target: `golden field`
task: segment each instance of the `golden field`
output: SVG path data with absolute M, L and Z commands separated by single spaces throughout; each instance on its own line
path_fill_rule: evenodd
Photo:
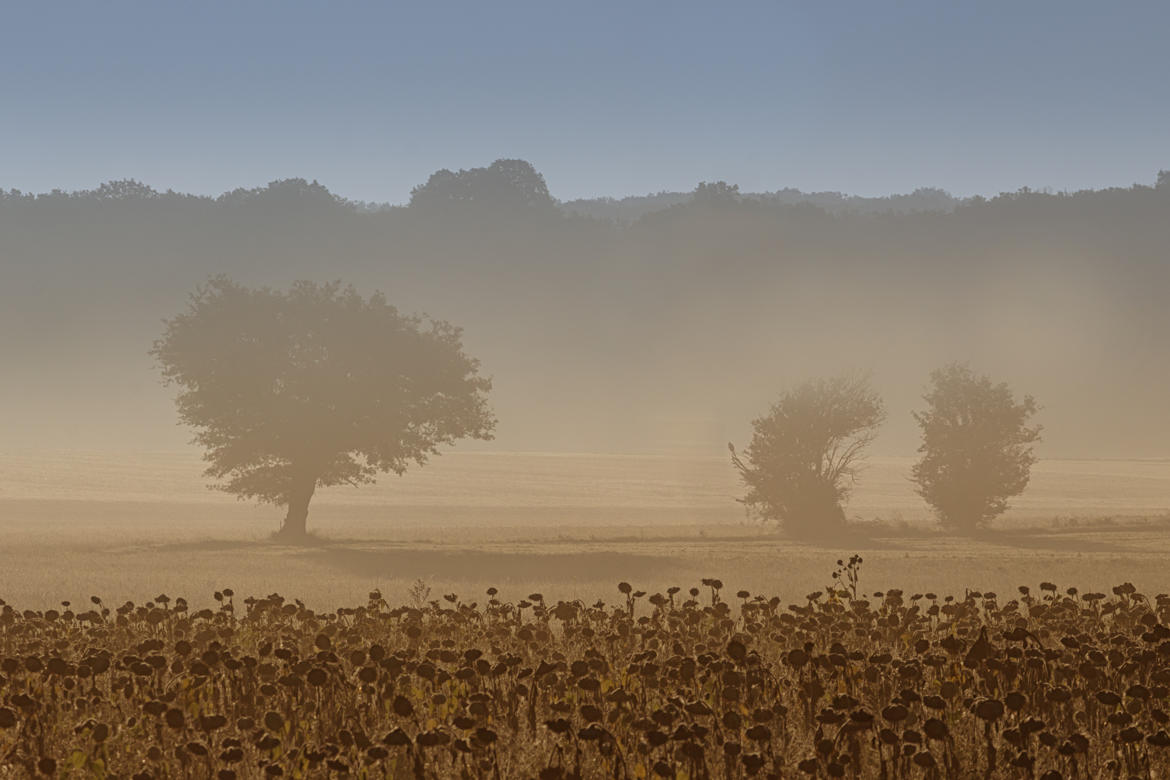
M 420 578 L 439 592 L 478 593 L 490 585 L 515 598 L 538 588 L 562 598 L 611 596 L 614 581 L 625 578 L 650 591 L 717 575 L 731 587 L 796 597 L 825 578 L 828 565 L 843 553 L 863 552 L 868 584 L 962 593 L 963 587 L 1004 588 L 1043 579 L 1103 588 L 1122 577 L 1151 592 L 1170 591 L 1170 571 L 1162 563 L 1170 549 L 1170 461 L 1045 460 L 1036 465 L 1029 489 L 999 523 L 1000 530 L 976 539 L 943 536 L 933 530 L 928 513 L 908 482 L 910 458 L 872 458 L 855 491 L 847 513 L 866 529 L 832 547 L 793 542 L 743 516 L 734 471 L 723 458 L 577 454 L 451 453 L 401 478 L 385 477 L 377 486 L 321 491 L 311 508 L 310 527 L 322 537 L 319 544 L 305 549 L 271 545 L 264 540 L 279 526 L 279 509 L 242 503 L 204 487 L 198 453 L 9 452 L 0 458 L 0 596 L 14 605 L 44 608 L 64 598 L 144 599 L 164 590 L 201 597 L 225 586 L 244 594 L 286 593 L 319 604 L 352 603 L 377 587 L 393 602 Z

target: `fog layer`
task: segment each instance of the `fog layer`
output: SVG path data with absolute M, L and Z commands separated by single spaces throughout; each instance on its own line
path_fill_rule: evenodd
M 852 369 L 870 370 L 890 413 L 874 452 L 909 455 L 918 444 L 912 418 L 931 368 L 958 359 L 1038 398 L 1045 434 L 1042 456 L 1153 457 L 1170 455 L 1170 416 L 1164 412 L 1170 369 L 1163 337 L 1170 329 L 1165 297 L 1170 285 L 1170 176 L 1155 185 L 1060 195 L 1023 191 L 988 200 L 959 201 L 936 194 L 850 209 L 846 198 L 819 200 L 827 209 L 791 196 L 746 197 L 730 186 L 706 185 L 693 195 L 664 198 L 658 211 L 641 201 L 633 217 L 604 201 L 559 205 L 538 173 L 516 160 L 473 172 L 441 172 L 414 191 L 410 206 L 375 208 L 343 200 L 318 184 L 295 179 L 211 198 L 161 192 L 127 181 L 76 194 L 0 194 L 0 434 L 10 447 L 172 448 L 188 440 L 147 353 L 165 318 L 181 310 L 195 285 L 220 272 L 244 284 L 284 286 L 296 279 L 345 280 L 367 293 L 379 288 L 405 312 L 424 312 L 465 327 L 465 345 L 494 379 L 493 402 L 499 426 L 493 450 L 719 452 L 792 381 Z

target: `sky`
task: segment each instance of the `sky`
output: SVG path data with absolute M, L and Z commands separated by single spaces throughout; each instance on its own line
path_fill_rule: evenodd
M 502 156 L 528 159 L 543 173 L 555 198 L 692 190 L 698 181 L 724 179 L 752 192 L 790 187 L 874 196 L 934 185 L 958 195 L 993 194 L 1026 186 L 1059 191 L 1153 182 L 1158 169 L 1170 167 L 1170 2 L 988 1 L 617 2 L 336 2 L 332 1 L 0 2 L 0 188 L 39 192 L 90 188 L 110 179 L 134 178 L 163 189 L 210 194 L 296 176 L 318 180 L 345 198 L 399 203 L 434 170 L 483 166 Z

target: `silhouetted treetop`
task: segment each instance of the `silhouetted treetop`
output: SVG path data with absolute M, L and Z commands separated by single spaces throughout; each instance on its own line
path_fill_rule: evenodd
M 181 193 L 170 190 L 161 192 L 148 185 L 133 179 L 105 181 L 94 189 L 68 192 L 60 190 L 39 194 L 0 190 L 0 207 L 36 204 L 50 205 L 54 203 L 69 202 L 78 204 L 115 202 L 138 203 L 142 202 L 167 203 L 179 205 L 197 202 L 206 205 L 214 204 L 230 209 L 263 204 L 268 210 L 319 208 L 332 210 L 351 207 L 349 202 L 335 195 L 315 180 L 310 182 L 302 178 L 275 180 L 262 187 L 235 189 L 214 197 Z
M 710 206 L 718 206 L 732 204 L 739 202 L 741 198 L 738 185 L 733 185 L 721 180 L 713 183 L 705 182 L 700 182 L 693 193 L 692 199 L 695 204 Z
M 270 182 L 267 186 L 249 189 L 239 188 L 220 195 L 216 200 L 219 205 L 231 208 L 253 209 L 258 208 L 267 212 L 297 214 L 308 212 L 330 213 L 349 208 L 348 203 L 331 192 L 315 180 L 309 182 L 301 177 Z
M 431 175 L 427 182 L 414 188 L 411 193 L 410 207 L 423 209 L 473 205 L 500 208 L 536 208 L 549 209 L 555 206 L 543 176 L 527 161 L 515 159 L 499 159 L 486 168 L 461 169 L 457 173 L 444 168 Z
M 151 199 L 159 197 L 159 193 L 153 188 L 136 180 L 128 179 L 102 183 L 96 190 L 92 191 L 92 197 L 99 200 L 114 200 Z

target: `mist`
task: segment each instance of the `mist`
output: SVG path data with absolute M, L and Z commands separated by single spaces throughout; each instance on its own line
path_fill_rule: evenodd
M 495 779 L 1008 778 L 1170 778 L 1170 413 L 1170 254 L 1170 4 L 1085 2 L 589 3 L 111 3 L 6 4 L 0 35 L 0 777 Z
M 180 309 L 194 286 L 219 273 L 250 284 L 281 287 L 298 278 L 344 281 L 385 294 L 405 312 L 425 312 L 464 327 L 468 343 L 495 381 L 493 401 L 502 422 L 493 448 L 522 451 L 718 453 L 781 388 L 799 379 L 857 369 L 870 371 L 894 412 L 874 447 L 881 454 L 910 455 L 917 445 L 911 415 L 931 368 L 951 360 L 967 361 L 1041 399 L 1048 435 L 1042 452 L 1049 457 L 1166 457 L 1170 420 L 1161 410 L 1168 370 L 1160 337 L 1169 323 L 1160 291 L 1166 289 L 1167 208 L 1170 189 L 1164 178 L 1123 188 L 1057 194 L 1020 191 L 989 199 L 862 199 L 862 207 L 825 209 L 824 200 L 738 193 L 658 196 L 659 207 L 629 220 L 555 200 L 539 171 L 522 163 L 522 181 L 489 181 L 490 162 L 463 177 L 482 180 L 467 198 L 443 192 L 396 207 L 355 204 L 316 183 L 293 178 L 212 198 L 157 191 L 136 181 L 113 182 L 87 191 L 38 195 L 7 193 L 0 200 L 0 253 L 5 259 L 3 346 L 9 380 L 0 392 L 0 422 L 12 447 L 171 449 L 190 437 L 174 426 L 169 397 L 146 355 L 164 317 Z

